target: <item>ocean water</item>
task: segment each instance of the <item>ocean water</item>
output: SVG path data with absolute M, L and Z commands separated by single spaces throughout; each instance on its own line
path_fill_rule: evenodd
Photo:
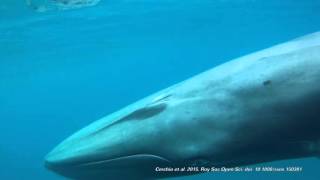
M 106 115 L 148 95 L 234 58 L 289 40 L 293 38 L 320 30 L 320 0 L 314 0 L 200 0 L 102 0 L 96 6 L 66 10 L 49 10 L 45 12 L 38 12 L 28 6 L 24 0 L 2 0 L 0 4 L 0 135 L 0 180 L 58 180 L 62 178 L 46 170 L 43 165 L 44 156 L 56 145 L 65 138 L 82 127 Z M 320 161 L 315 158 L 266 163 L 270 166 L 301 166 L 305 169 L 300 173 L 217 173 L 178 178 L 194 180 L 207 179 L 230 180 L 228 179 L 315 180 L 320 179 Z

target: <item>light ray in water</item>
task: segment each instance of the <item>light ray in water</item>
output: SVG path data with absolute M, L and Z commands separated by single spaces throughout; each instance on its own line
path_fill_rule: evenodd
M 94 6 L 100 2 L 100 0 L 26 0 L 26 3 L 29 7 L 38 12 L 46 12 L 50 10 L 63 10 L 76 9 L 85 7 Z

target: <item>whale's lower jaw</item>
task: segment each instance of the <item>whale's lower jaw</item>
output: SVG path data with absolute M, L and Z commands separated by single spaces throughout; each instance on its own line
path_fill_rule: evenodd
M 61 175 L 69 178 L 85 180 L 91 180 L 93 179 L 98 180 L 113 179 L 126 180 L 128 179 L 133 180 L 138 180 L 159 178 L 163 178 L 170 177 L 195 174 L 198 172 L 180 172 L 178 171 L 174 172 L 173 168 L 181 167 L 185 167 L 183 163 L 173 164 L 168 160 L 158 156 L 152 155 L 142 154 L 138 154 L 140 155 L 135 155 L 124 157 L 108 160 L 93 162 L 77 164 L 78 165 L 66 164 L 55 164 L 51 162 L 45 161 L 45 167 Z
M 93 179 L 98 180 L 112 179 L 116 177 L 120 180 L 124 180 L 128 179 L 137 180 L 183 176 L 193 175 L 195 174 L 202 173 L 199 169 L 203 167 L 209 168 L 216 167 L 214 168 L 229 167 L 238 167 L 268 162 L 291 159 L 296 159 L 317 156 L 319 151 L 319 141 L 314 142 L 299 142 L 284 144 L 275 144 L 271 146 L 257 147 L 251 147 L 238 152 L 234 152 L 234 158 L 228 154 L 229 159 L 222 159 L 226 157 L 222 154 L 219 158 L 201 157 L 173 163 L 166 159 L 158 156 L 143 154 L 124 157 L 108 160 L 103 160 L 94 162 L 80 163 L 75 165 L 65 164 L 53 165 L 52 163 L 46 162 L 46 167 L 49 169 L 54 171 L 63 176 L 76 179 L 89 180 Z M 187 168 L 194 168 L 199 170 L 195 170 L 188 171 Z M 249 151 L 253 148 L 256 151 Z M 176 167 L 180 170 L 175 171 Z M 181 171 L 184 167 L 186 170 Z

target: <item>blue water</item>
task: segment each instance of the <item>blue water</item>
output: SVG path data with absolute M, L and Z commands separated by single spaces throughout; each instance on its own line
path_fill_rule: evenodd
M 231 59 L 306 34 L 320 30 L 320 0 L 314 0 L 200 0 L 103 0 L 95 7 L 64 11 L 49 11 L 45 13 L 38 13 L 27 7 L 23 0 L 2 0 L 0 6 L 0 137 L 0 180 L 58 180 L 62 178 L 46 170 L 43 166 L 43 157 L 57 144 L 72 133 L 93 121 L 143 97 Z M 179 179 L 217 179 L 221 180 L 236 179 L 279 179 L 320 180 L 319 159 L 309 159 L 285 161 L 267 164 L 274 166 L 302 166 L 305 170 L 301 173 L 256 173 L 206 174 Z

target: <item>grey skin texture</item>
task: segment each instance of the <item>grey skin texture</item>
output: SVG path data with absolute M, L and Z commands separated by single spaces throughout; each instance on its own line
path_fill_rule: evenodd
M 167 177 L 190 175 L 198 172 L 156 172 L 155 167 L 193 167 L 197 166 L 212 167 L 232 167 L 287 159 L 319 156 L 320 150 L 320 32 L 318 32 L 233 60 L 159 92 L 91 124 L 65 140 L 47 155 L 45 159 L 45 164 L 47 168 L 61 175 L 74 179 L 151 179 Z

